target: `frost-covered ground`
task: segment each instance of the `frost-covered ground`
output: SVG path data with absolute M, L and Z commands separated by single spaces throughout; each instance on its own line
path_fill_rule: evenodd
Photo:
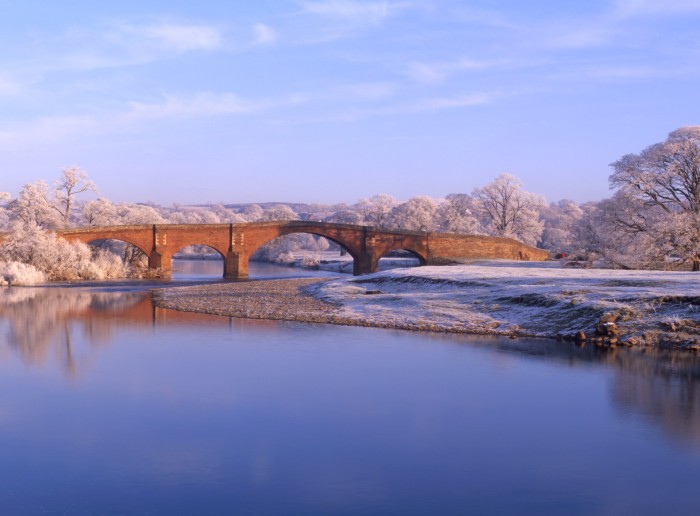
M 353 270 L 353 258 L 349 254 L 341 255 L 336 251 L 323 251 L 321 252 L 301 250 L 291 253 L 295 261 L 286 264 L 293 266 L 333 272 L 352 274 Z M 410 257 L 394 257 L 388 256 L 382 258 L 379 262 L 379 271 L 399 268 L 416 267 L 419 263 L 418 259 Z
M 338 305 L 342 316 L 383 326 L 392 325 L 403 327 L 418 324 L 426 329 L 491 334 L 571 337 L 581 329 L 590 337 L 603 314 L 616 314 L 620 342 L 694 347 L 700 344 L 700 273 L 563 268 L 557 263 L 504 262 L 500 261 L 448 266 L 395 269 L 360 277 L 338 279 L 313 285 L 307 288 L 314 296 Z

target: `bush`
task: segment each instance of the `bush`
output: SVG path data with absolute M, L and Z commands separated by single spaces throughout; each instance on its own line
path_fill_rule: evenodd
M 124 277 L 129 275 L 130 269 L 119 257 L 105 250 L 93 249 L 86 244 L 78 242 L 70 242 L 56 237 L 54 233 L 42 230 L 37 224 L 15 224 L 10 235 L 0 247 L 0 259 L 5 261 L 28 265 L 45 276 L 45 279 L 52 280 L 106 279 Z
M 44 274 L 31 265 L 29 265 L 18 262 L 10 261 L 12 262 L 0 262 L 0 286 L 11 285 L 31 285 L 45 282 L 46 278 Z

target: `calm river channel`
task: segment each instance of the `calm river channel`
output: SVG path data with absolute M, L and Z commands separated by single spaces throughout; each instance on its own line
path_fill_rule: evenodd
M 610 353 L 553 341 L 495 339 L 350 327 L 232 319 L 154 309 L 148 289 L 218 277 L 221 263 L 181 263 L 173 282 L 140 281 L 0 289 L 0 515 L 67 514 L 106 515 L 241 514 L 698 514 L 700 503 L 700 360 L 694 355 L 653 355 L 621 351 Z M 270 267 L 252 270 L 253 276 L 302 275 L 298 269 Z

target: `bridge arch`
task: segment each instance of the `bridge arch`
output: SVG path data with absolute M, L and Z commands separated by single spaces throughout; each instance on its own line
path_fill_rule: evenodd
M 419 251 L 406 246 L 397 245 L 388 248 L 382 251 L 382 253 L 378 256 L 377 260 L 380 260 L 382 258 L 387 257 L 388 254 L 397 251 L 405 251 L 411 254 L 414 258 L 418 259 L 420 265 L 422 266 L 428 263 L 427 257 L 425 256 Z
M 220 249 L 217 245 L 212 243 L 208 243 L 204 241 L 194 241 L 190 243 L 180 243 L 171 250 L 171 256 L 175 256 L 183 250 L 189 247 L 194 246 L 205 246 L 214 251 L 223 258 L 226 258 L 227 251 Z
M 295 234 L 308 234 L 325 238 L 341 247 L 350 254 L 354 260 L 357 259 L 358 253 L 352 246 L 343 241 L 320 230 L 290 228 L 284 228 L 279 234 L 265 239 L 261 239 L 254 247 L 249 248 L 248 253 L 250 257 L 259 249 L 266 244 L 278 238 Z
M 95 246 L 95 242 L 102 241 L 112 241 L 121 242 L 125 244 L 131 245 L 141 251 L 144 255 L 148 257 L 151 251 L 144 249 L 142 245 L 133 240 L 126 238 L 122 237 L 104 236 L 98 236 L 96 237 L 87 237 L 80 240 L 89 245 Z
M 222 252 L 218 247 L 209 243 L 194 243 L 184 245 L 180 244 L 173 247 L 171 255 L 161 255 L 161 267 L 163 267 L 163 260 L 169 259 L 165 266 L 170 268 L 172 274 L 176 274 L 188 276 L 190 274 L 213 276 L 217 274 L 226 276 L 227 270 L 227 253 Z M 182 254 L 182 252 L 193 246 L 203 247 L 207 248 L 207 254 L 194 253 L 190 254 Z M 216 254 L 216 258 L 212 257 Z

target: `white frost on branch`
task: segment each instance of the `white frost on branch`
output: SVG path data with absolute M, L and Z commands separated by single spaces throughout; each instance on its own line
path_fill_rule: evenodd
M 475 189 L 472 194 L 476 201 L 476 206 L 484 220 L 488 233 L 498 236 L 514 238 L 534 247 L 539 240 L 542 234 L 544 226 L 539 217 L 539 211 L 545 204 L 544 198 L 539 195 L 522 190 L 522 183 L 517 177 L 505 173 L 498 176 L 494 181 L 483 187 Z

